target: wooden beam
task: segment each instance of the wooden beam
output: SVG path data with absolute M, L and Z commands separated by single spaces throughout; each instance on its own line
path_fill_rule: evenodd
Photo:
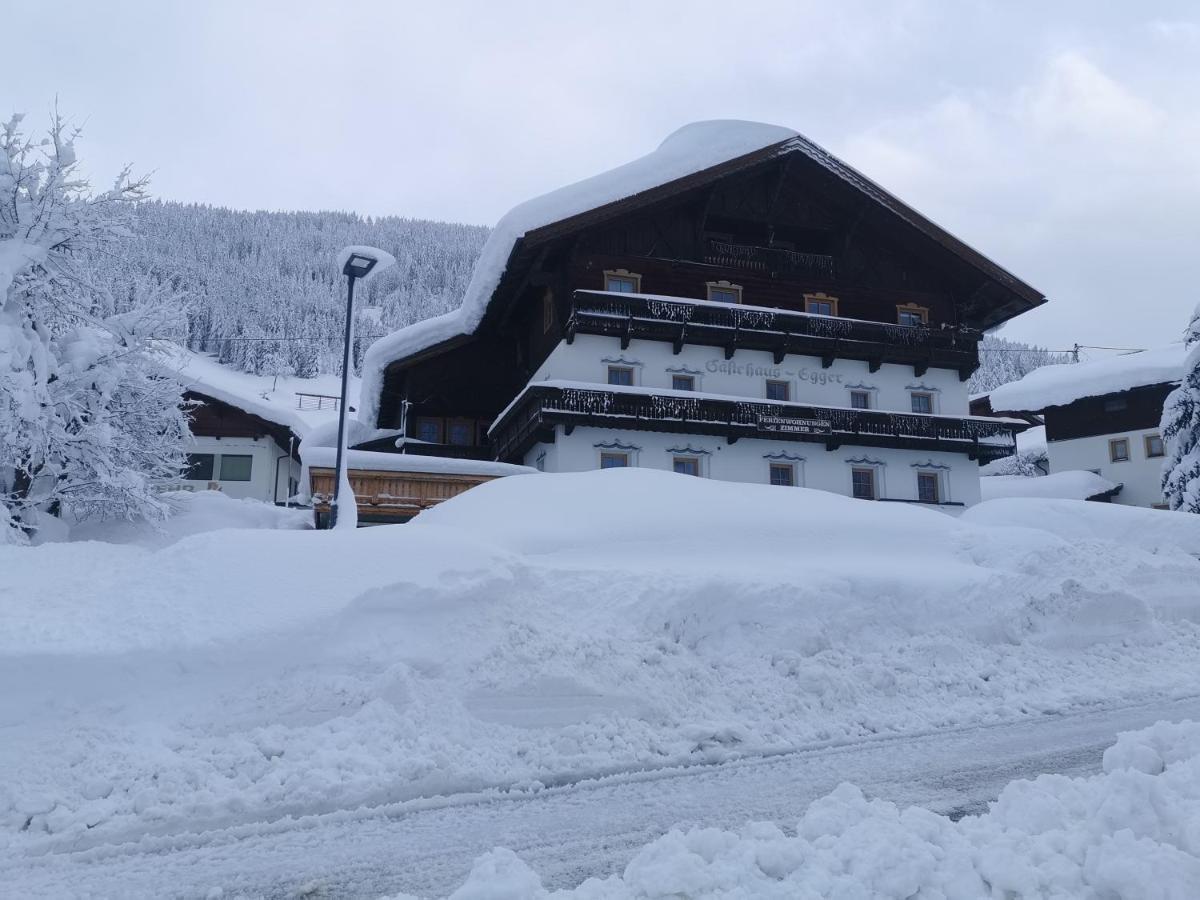
M 877 372 L 880 368 L 882 364 L 882 359 L 876 358 L 868 361 L 869 368 L 869 372 L 873 373 Z
M 912 368 L 913 368 L 914 377 L 921 377 L 927 373 L 929 366 L 928 361 L 923 361 L 918 363 L 914 363 Z

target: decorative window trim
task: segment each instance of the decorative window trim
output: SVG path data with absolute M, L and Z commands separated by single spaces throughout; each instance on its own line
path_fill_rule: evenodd
M 826 302 L 831 304 L 832 311 L 831 315 L 835 317 L 839 316 L 839 297 L 831 296 L 823 292 L 803 293 L 804 309 L 805 314 L 810 314 L 821 315 L 818 313 L 811 313 L 808 307 L 810 301 L 821 302 Z
M 905 389 L 909 391 L 921 392 L 935 394 L 941 393 L 940 387 L 927 385 L 922 382 L 908 385 L 907 384 Z
M 1123 463 L 1131 461 L 1131 449 L 1129 440 L 1126 436 L 1121 438 L 1112 438 L 1108 440 L 1110 463 L 1114 464 L 1119 463 Z M 1118 458 L 1115 454 L 1115 450 L 1118 444 L 1125 444 L 1125 453 L 1123 458 Z
M 929 390 L 917 389 L 910 389 L 910 413 L 920 415 L 936 415 L 939 411 L 938 392 Z M 919 412 L 913 407 L 913 401 L 918 397 L 927 397 L 929 401 L 929 413 Z
M 678 456 L 712 456 L 712 451 L 701 448 L 695 448 L 690 445 L 682 447 L 672 447 L 665 449 L 667 453 Z
M 928 460 L 923 462 L 915 462 L 909 465 L 912 469 L 917 469 L 936 470 L 949 471 L 951 466 L 944 464 L 936 463 L 931 460 Z
M 897 304 L 897 320 L 898 324 L 901 317 L 901 313 L 906 312 L 921 314 L 922 324 L 928 325 L 929 321 L 929 308 L 924 306 L 919 305 L 913 302 L 903 304 Z
M 844 461 L 850 465 L 859 467 L 872 466 L 883 468 L 887 465 L 884 461 L 867 457 L 859 457 L 855 458 L 848 458 Z
M 641 361 L 628 359 L 623 356 L 617 357 L 603 357 L 600 362 L 608 365 L 623 366 L 639 368 L 645 366 Z
M 610 276 L 616 278 L 631 279 L 634 283 L 634 289 L 633 293 L 640 293 L 642 276 L 638 273 L 631 272 L 623 268 L 604 270 L 603 275 L 603 285 L 606 292 L 608 289 L 608 279 Z
M 782 451 L 763 454 L 763 459 L 770 461 L 781 461 L 800 462 L 802 463 L 806 461 L 806 457 L 793 453 Z
M 734 302 L 739 305 L 743 303 L 743 286 L 724 280 L 706 282 L 706 299 L 712 301 L 712 293 L 714 289 L 726 291 L 733 293 L 736 298 Z
M 690 367 L 686 365 L 680 366 L 671 366 L 666 368 L 665 371 L 669 374 L 683 374 L 699 376 L 703 374 L 702 370 L 690 368 Z
M 611 451 L 640 452 L 642 448 L 639 446 L 625 443 L 619 440 L 615 440 L 607 442 L 599 442 L 592 445 L 597 450 Z

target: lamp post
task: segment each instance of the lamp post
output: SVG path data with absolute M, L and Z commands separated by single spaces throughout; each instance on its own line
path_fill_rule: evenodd
M 351 363 L 353 328 L 353 299 L 356 280 L 366 277 L 379 262 L 379 258 L 359 252 L 351 252 L 343 267 L 343 274 L 347 276 L 348 284 L 344 339 L 344 351 L 341 384 L 341 390 L 333 498 L 331 503 L 329 528 L 334 528 L 337 523 L 339 507 L 339 494 L 344 475 L 345 426 L 348 401 L 348 388 Z

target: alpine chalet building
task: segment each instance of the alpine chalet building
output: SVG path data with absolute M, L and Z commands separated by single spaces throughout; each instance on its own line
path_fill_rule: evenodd
M 366 354 L 359 419 L 372 436 L 357 449 L 398 454 L 384 468 L 395 474 L 412 455 L 521 464 L 550 474 L 636 465 L 722 480 L 817 488 L 866 499 L 958 507 L 979 501 L 979 464 L 1012 452 L 1019 421 L 970 416 L 965 381 L 977 367 L 982 332 L 1046 301 L 1042 295 L 804 137 L 781 127 L 741 122 L 701 122 L 677 131 L 647 157 L 523 204 L 504 217 L 489 238 L 460 309 L 382 338 Z

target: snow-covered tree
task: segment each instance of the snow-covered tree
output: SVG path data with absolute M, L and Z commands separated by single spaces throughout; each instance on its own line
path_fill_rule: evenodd
M 145 198 L 147 182 L 122 171 L 111 189 L 96 193 L 76 174 L 75 137 L 56 114 L 45 139 L 35 143 L 21 132 L 21 116 L 15 116 L 0 129 L 0 502 L 0 541 L 22 540 L 37 528 L 41 517 L 67 511 L 76 516 L 161 517 L 167 509 L 153 487 L 158 479 L 175 477 L 182 466 L 187 425 L 177 382 L 163 376 L 151 340 L 177 327 L 179 310 L 163 287 L 126 279 L 118 292 L 96 279 L 98 259 L 113 267 L 129 234 L 129 216 L 134 205 Z
M 1181 383 L 1166 399 L 1160 426 L 1165 452 L 1162 480 L 1162 490 L 1170 509 L 1200 514 L 1200 306 L 1196 307 L 1185 335 L 1185 343 L 1188 349 L 1185 359 Z
M 1072 360 L 1068 354 L 1052 352 L 1042 348 L 986 334 L 979 346 L 980 366 L 968 381 L 968 393 L 973 394 L 988 393 L 1001 385 L 1018 380 L 1036 369 L 1046 365 L 1067 363 Z

